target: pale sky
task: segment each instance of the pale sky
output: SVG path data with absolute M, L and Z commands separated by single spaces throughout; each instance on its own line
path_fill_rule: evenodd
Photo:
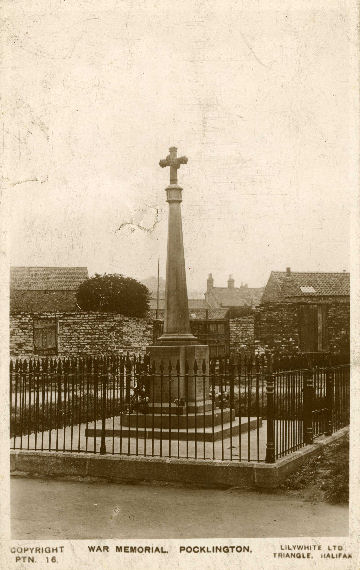
M 271 270 L 318 271 L 349 271 L 349 221 L 351 205 L 349 162 L 350 110 L 349 23 L 342 2 L 331 2 L 332 9 L 300 9 L 307 2 L 282 3 L 261 3 L 269 9 L 243 9 L 258 2 L 191 1 L 177 2 L 88 1 L 63 1 L 5 2 L 7 40 L 3 69 L 7 94 L 3 124 L 4 175 L 11 207 L 10 244 L 11 265 L 86 265 L 90 272 L 116 272 L 142 279 L 156 274 L 158 256 L 165 275 L 167 212 L 165 193 L 170 171 L 158 167 L 159 159 L 165 158 L 172 144 L 190 160 L 179 171 L 179 182 L 183 187 L 183 225 L 188 287 L 204 291 L 207 274 L 212 271 L 216 285 L 225 286 L 229 274 L 251 286 L 264 286 Z M 158 209 L 158 221 L 149 233 L 128 225 L 116 231 L 121 224 L 128 222 L 151 228 Z

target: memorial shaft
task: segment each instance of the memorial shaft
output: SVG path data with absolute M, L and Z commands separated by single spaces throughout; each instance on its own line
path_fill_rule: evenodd
M 170 186 L 166 189 L 169 206 L 168 231 L 167 254 L 166 282 L 165 301 L 165 310 L 164 333 L 167 334 L 177 335 L 190 334 L 190 329 L 185 264 L 181 212 L 181 198 L 182 188 L 175 186 Z

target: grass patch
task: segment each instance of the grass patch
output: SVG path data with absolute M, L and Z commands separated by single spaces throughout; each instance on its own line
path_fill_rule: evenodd
M 283 483 L 280 488 L 289 491 L 301 491 L 309 500 L 322 500 L 334 504 L 348 503 L 349 499 L 349 437 L 347 433 L 346 437 L 327 446 L 321 449 L 317 455 L 306 461 L 302 467 L 290 475 Z
M 11 409 L 10 420 L 10 437 L 19 436 L 54 429 L 58 429 L 67 426 L 75 425 L 94 421 L 102 418 L 102 411 L 101 398 L 95 398 L 93 394 L 89 394 L 84 397 L 76 395 L 61 402 L 47 402 L 38 405 L 34 404 L 33 405 L 19 408 L 15 414 L 15 409 Z M 107 400 L 105 414 L 106 418 L 118 415 L 124 411 L 125 405 L 123 399 L 115 398 Z

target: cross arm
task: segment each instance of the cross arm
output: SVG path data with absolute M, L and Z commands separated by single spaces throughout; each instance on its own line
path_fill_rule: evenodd
M 165 159 L 161 159 L 159 162 L 160 167 L 164 168 L 168 166 L 170 167 L 170 184 L 177 184 L 177 171 L 180 167 L 181 164 L 187 164 L 188 158 L 184 156 L 180 157 L 177 157 L 177 147 L 170 147 L 170 153 Z
M 159 161 L 159 165 L 163 168 L 169 166 L 170 166 L 170 157 L 169 155 L 165 158 L 167 159 L 162 159 Z

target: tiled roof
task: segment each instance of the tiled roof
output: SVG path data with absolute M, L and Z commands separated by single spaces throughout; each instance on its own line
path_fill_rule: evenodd
M 76 290 L 82 282 L 88 278 L 88 271 L 86 267 L 12 267 L 10 270 L 10 285 L 12 289 L 28 291 L 31 290 L 51 290 L 55 291 L 66 290 Z
M 271 296 L 284 297 L 297 297 L 336 296 L 348 296 L 350 293 L 350 274 L 345 272 L 340 273 L 302 272 L 292 272 L 289 274 L 286 272 L 279 272 L 273 271 L 271 275 L 268 283 L 272 282 L 271 293 L 267 291 L 266 287 L 262 301 L 267 301 L 268 292 Z M 277 290 L 275 294 L 273 285 L 277 283 Z

